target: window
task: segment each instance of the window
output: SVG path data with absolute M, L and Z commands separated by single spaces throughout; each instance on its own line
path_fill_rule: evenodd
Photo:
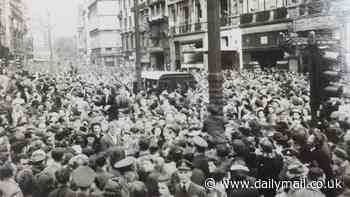
M 112 51 L 112 48 L 108 47 L 109 48 L 105 48 L 106 51 Z
M 229 40 L 228 36 L 224 36 L 223 38 L 222 36 L 222 40 L 223 46 L 228 47 L 229 45 Z
M 260 42 L 263 46 L 264 45 L 268 44 L 268 37 L 267 36 L 264 36 L 260 37 Z

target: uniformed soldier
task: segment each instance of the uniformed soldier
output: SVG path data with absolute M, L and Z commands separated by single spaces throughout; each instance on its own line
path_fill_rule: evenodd
M 196 196 L 206 197 L 207 195 L 204 188 L 201 186 L 191 181 L 191 179 L 193 167 L 192 163 L 187 160 L 181 159 L 183 160 L 178 161 L 176 166 L 178 170 L 177 173 L 179 177 L 179 183 L 175 185 L 175 197 L 198 197 Z

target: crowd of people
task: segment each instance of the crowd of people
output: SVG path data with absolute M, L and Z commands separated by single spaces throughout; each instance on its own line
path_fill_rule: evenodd
M 147 90 L 133 94 L 130 84 L 132 73 L 125 70 L 107 75 L 92 73 L 67 72 L 58 74 L 48 73 L 34 73 L 18 69 L 14 71 L 5 67 L 1 69 L 0 82 L 0 192 L 3 197 L 81 197 L 85 196 L 108 197 L 188 197 L 261 197 L 269 197 L 350 196 L 350 165 L 348 161 L 350 152 L 350 101 L 344 98 L 335 100 L 324 106 L 318 128 L 310 127 L 309 87 L 307 75 L 285 72 L 260 71 L 239 73 L 231 71 L 224 72 L 224 114 L 215 106 L 209 104 L 207 74 L 201 71 L 193 73 L 197 81 L 196 87 L 185 91 L 178 89 L 172 92 L 164 90 L 159 96 Z M 341 181 L 341 187 L 327 188 L 301 187 L 270 188 L 244 187 L 225 187 L 224 180 L 237 181 L 247 181 L 251 186 L 258 181 L 279 180 L 302 181 Z M 209 188 L 206 184 L 207 179 L 216 181 L 214 186 Z

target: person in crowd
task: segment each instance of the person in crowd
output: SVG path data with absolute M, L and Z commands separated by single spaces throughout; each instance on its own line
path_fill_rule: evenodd
M 328 102 L 320 113 L 320 124 L 315 128 L 311 128 L 308 76 L 270 70 L 250 71 L 223 71 L 223 109 L 209 103 L 207 73 L 202 71 L 192 72 L 197 82 L 194 87 L 189 88 L 185 85 L 176 85 L 174 91 L 167 90 L 157 93 L 152 90 L 132 92 L 132 79 L 134 71 L 128 68 L 110 68 L 110 72 L 97 66 L 86 68 L 80 68 L 78 72 L 43 72 L 41 66 L 36 73 L 33 66 L 27 70 L 24 66 L 14 70 L 1 67 L 0 88 L 0 190 L 2 195 L 12 197 L 20 196 L 33 197 L 123 196 L 175 197 L 194 196 L 200 197 L 253 196 L 273 197 L 278 196 L 321 196 L 333 197 L 338 194 L 348 197 L 348 184 L 350 133 L 350 99 L 342 98 Z M 342 181 L 343 188 L 332 190 L 327 189 L 311 190 L 292 188 L 277 191 L 276 188 L 243 188 L 228 189 L 222 184 L 224 180 L 247 181 L 251 184 L 258 180 L 331 180 L 335 178 Z M 213 178 L 217 185 L 211 190 L 204 187 L 205 178 Z M 79 67 L 73 66 L 74 71 Z

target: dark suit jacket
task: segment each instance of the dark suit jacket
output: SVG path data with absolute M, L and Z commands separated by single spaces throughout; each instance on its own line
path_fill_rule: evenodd
M 100 141 L 100 145 L 101 151 L 105 151 L 109 148 L 114 147 L 112 146 L 117 146 L 122 145 L 121 139 L 119 138 L 117 139 L 117 143 L 114 143 L 110 135 L 107 134 L 103 136 Z
M 183 192 L 180 187 L 180 184 L 177 184 L 175 187 L 175 197 L 205 197 L 207 196 L 206 192 L 204 188 L 196 184 L 191 182 L 187 191 L 188 192 Z
M 209 169 L 208 158 L 203 154 L 197 154 L 199 155 L 195 155 L 193 159 L 193 167 L 202 170 L 206 178 L 209 176 Z

